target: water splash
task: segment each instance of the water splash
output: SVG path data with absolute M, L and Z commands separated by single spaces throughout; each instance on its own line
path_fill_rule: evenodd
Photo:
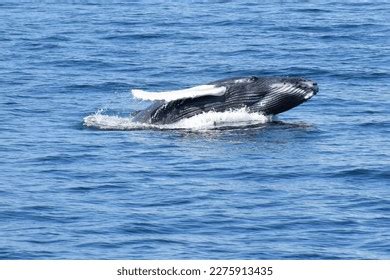
M 109 115 L 104 114 L 104 110 L 100 110 L 94 114 L 84 118 L 84 126 L 97 129 L 106 130 L 137 130 L 148 129 L 171 130 L 181 129 L 188 130 L 207 130 L 229 128 L 240 128 L 248 126 L 259 125 L 272 121 L 272 116 L 266 116 L 262 114 L 249 112 L 244 108 L 236 110 L 231 110 L 223 112 L 214 112 L 216 111 L 206 112 L 189 118 L 183 119 L 175 123 L 162 125 L 134 122 L 131 117 L 125 117 Z

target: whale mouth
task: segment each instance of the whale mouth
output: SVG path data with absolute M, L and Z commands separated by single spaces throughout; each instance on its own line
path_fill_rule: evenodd
M 318 85 L 316 82 L 308 80 L 300 79 L 293 84 L 289 86 L 291 87 L 287 89 L 286 92 L 296 96 L 302 99 L 302 101 L 306 101 L 308 100 L 318 93 L 319 89 Z
M 308 100 L 316 94 L 313 92 L 309 92 L 311 93 L 307 93 L 304 97 L 305 100 Z
M 257 103 L 254 109 L 263 112 L 267 114 L 273 114 L 273 115 L 281 113 L 291 109 L 305 102 L 311 98 L 316 95 L 319 89 L 317 83 L 313 81 L 304 79 L 302 78 L 288 77 L 286 78 L 278 79 L 269 86 L 269 92 L 261 101 Z
M 319 89 L 318 85 L 316 82 L 308 80 L 302 79 L 298 79 L 294 85 L 294 89 L 291 91 L 293 94 L 297 94 L 298 93 L 302 98 L 303 96 L 303 100 L 306 101 L 308 100 L 318 93 Z
M 275 83 L 271 85 L 271 93 L 286 94 L 293 95 L 304 100 L 308 100 L 309 99 L 318 93 L 319 89 L 318 85 L 316 82 L 299 78 L 293 78 Z
M 318 93 L 319 89 L 318 86 L 314 86 L 313 88 L 309 89 L 307 93 L 303 97 L 306 102 L 308 100 Z
M 316 82 L 305 80 L 306 81 L 301 81 L 299 87 L 305 91 L 306 92 L 303 97 L 305 99 L 303 100 L 308 100 L 318 93 L 319 89 L 318 85 Z

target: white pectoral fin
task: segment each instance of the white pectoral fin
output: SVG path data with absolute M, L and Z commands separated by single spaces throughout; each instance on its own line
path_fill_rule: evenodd
M 202 85 L 186 89 L 180 90 L 161 92 L 149 92 L 137 89 L 132 89 L 132 94 L 135 98 L 145 100 L 149 100 L 153 101 L 158 100 L 165 101 L 169 102 L 170 101 L 182 99 L 193 98 L 204 96 L 221 96 L 225 94 L 226 88 L 222 86 L 217 87 L 213 85 Z

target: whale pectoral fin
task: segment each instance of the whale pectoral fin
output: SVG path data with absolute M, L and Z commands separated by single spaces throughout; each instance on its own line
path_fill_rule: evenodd
M 208 85 L 202 85 L 186 89 L 180 90 L 161 92 L 149 92 L 137 89 L 132 89 L 132 93 L 135 98 L 145 100 L 150 100 L 152 101 L 157 100 L 166 101 L 166 102 L 183 99 L 194 98 L 205 96 L 220 96 L 224 95 L 226 91 L 226 87 L 222 86 Z

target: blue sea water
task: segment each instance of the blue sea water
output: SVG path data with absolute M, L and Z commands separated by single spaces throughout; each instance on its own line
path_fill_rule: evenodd
M 240 1 L 0 1 L 0 259 L 390 259 L 390 2 L 384 1 Z M 247 75 L 303 76 L 317 81 L 321 91 L 308 102 L 281 115 L 274 121 L 250 127 L 207 130 L 117 129 L 115 120 L 126 120 L 132 111 L 146 107 L 148 103 L 132 99 L 130 91 L 133 87 L 157 91 L 182 88 L 229 77 Z M 98 111 L 111 118 L 112 129 L 87 128 L 82 120 Z

